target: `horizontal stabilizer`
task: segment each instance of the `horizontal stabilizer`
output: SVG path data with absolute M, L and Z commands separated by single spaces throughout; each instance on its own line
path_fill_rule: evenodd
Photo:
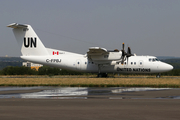
M 17 28 L 27 28 L 29 26 L 26 25 L 14 23 L 11 24 L 6 27 Z

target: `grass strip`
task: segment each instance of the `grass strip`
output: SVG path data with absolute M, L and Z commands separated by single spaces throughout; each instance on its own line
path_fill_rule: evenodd
M 21 86 L 25 87 L 30 86 L 54 86 L 73 87 L 150 87 L 173 88 L 180 88 L 180 78 L 0 78 L 0 86 Z
M 25 87 L 41 86 L 54 86 L 69 87 L 145 87 L 160 88 L 180 88 L 180 86 L 178 85 L 166 85 L 168 84 L 155 85 L 151 84 L 153 85 L 136 85 L 138 84 L 134 85 L 130 85 L 126 84 L 120 85 L 112 85 L 108 84 L 110 85 L 105 84 L 107 85 L 103 84 L 99 85 L 100 84 L 90 84 L 92 85 L 84 84 L 75 84 L 67 85 L 51 84 L 0 84 L 0 86 L 7 86 L 5 87 L 10 86 Z

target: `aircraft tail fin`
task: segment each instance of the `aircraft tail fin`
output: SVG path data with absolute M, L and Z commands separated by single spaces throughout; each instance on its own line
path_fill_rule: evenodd
M 10 27 L 13 28 L 13 32 L 17 41 L 19 46 L 20 46 L 22 55 L 25 56 L 42 56 L 49 55 L 48 51 L 47 50 L 37 35 L 33 29 L 30 25 L 22 24 L 21 24 L 14 23 L 9 25 L 6 27 Z

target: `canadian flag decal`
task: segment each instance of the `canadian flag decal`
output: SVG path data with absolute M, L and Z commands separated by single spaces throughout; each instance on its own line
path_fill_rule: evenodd
M 59 55 L 59 51 L 55 52 L 57 51 L 53 51 L 53 55 Z

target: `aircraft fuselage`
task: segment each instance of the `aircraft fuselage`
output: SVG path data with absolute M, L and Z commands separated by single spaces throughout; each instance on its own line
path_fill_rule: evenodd
M 156 57 L 150 56 L 132 56 L 127 60 L 129 61 L 125 60 L 124 64 L 120 64 L 122 63 L 117 61 L 115 65 L 102 65 L 100 69 L 102 73 L 145 73 L 159 73 L 168 71 L 172 69 L 173 67 L 170 65 L 166 63 L 159 61 Z M 21 56 L 21 58 L 27 60 L 27 61 L 31 61 L 36 63 L 40 63 L 46 65 L 52 66 L 53 67 L 57 67 L 63 69 L 73 70 L 75 71 L 86 72 L 97 73 L 99 70 L 98 65 L 84 55 L 57 55 L 55 56 L 39 56 L 41 57 L 35 56 Z

